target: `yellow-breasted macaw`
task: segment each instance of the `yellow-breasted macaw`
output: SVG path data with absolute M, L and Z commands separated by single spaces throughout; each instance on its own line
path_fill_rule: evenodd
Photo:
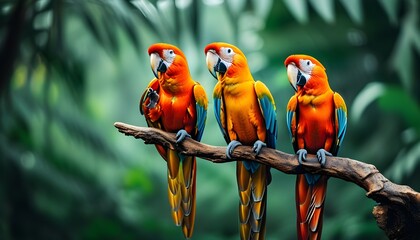
M 214 89 L 213 95 L 215 116 L 225 139 L 228 144 L 226 152 L 227 157 L 230 158 L 234 148 L 242 144 L 252 146 L 255 153 L 258 154 L 264 146 L 275 149 L 277 134 L 277 126 L 275 102 L 268 88 L 261 82 L 253 79 L 245 56 L 240 49 L 230 44 L 218 42 L 209 44 L 205 48 L 206 60 L 209 71 L 218 81 Z M 270 170 L 267 166 L 248 161 L 237 161 L 237 181 L 240 199 L 239 204 L 240 233 L 241 239 L 264 239 L 265 233 L 267 186 L 271 180 Z
M 151 67 L 155 77 L 150 83 L 140 99 L 140 112 L 145 116 L 148 126 L 158 128 L 168 132 L 176 133 L 177 143 L 181 142 L 187 137 L 191 137 L 200 142 L 204 129 L 206 120 L 208 101 L 203 87 L 198 83 L 194 81 L 190 75 L 186 57 L 180 49 L 173 45 L 162 43 L 158 43 L 150 46 L 148 50 L 150 57 Z M 173 220 L 177 226 L 182 225 L 182 229 L 185 237 L 190 238 L 193 233 L 195 215 L 196 199 L 196 158 L 193 156 L 185 156 L 173 150 L 161 145 L 155 145 L 162 158 L 167 161 L 168 192 L 169 202 L 171 207 Z
M 332 91 L 329 85 L 328 80 L 324 66 L 317 60 L 311 56 L 303 55 L 291 55 L 286 59 L 284 63 L 287 69 L 287 73 L 289 81 L 296 92 L 289 101 L 287 108 L 287 125 L 292 141 L 294 149 L 298 156 L 299 164 L 306 160 L 306 154 L 316 154 L 321 166 L 325 166 L 326 156 L 337 155 L 340 146 L 344 138 L 347 126 L 347 109 L 343 98 L 337 93 Z M 297 176 L 296 185 L 297 232 L 298 234 L 298 239 L 320 239 L 322 230 L 322 221 L 328 176 L 309 174 L 302 174 Z

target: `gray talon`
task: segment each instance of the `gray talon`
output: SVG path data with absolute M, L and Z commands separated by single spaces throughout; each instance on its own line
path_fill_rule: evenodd
M 266 147 L 267 146 L 266 143 L 263 142 L 259 140 L 258 140 L 254 143 L 253 148 L 253 150 L 256 154 L 257 155 L 259 154 L 262 148 L 262 147 Z
M 179 143 L 185 140 L 186 136 L 187 137 L 191 138 L 191 135 L 186 132 L 186 131 L 182 129 L 178 131 L 176 135 L 176 143 Z
M 299 164 L 303 164 L 303 161 L 306 161 L 307 151 L 306 149 L 299 149 L 296 153 L 298 156 L 298 160 Z
M 151 88 L 148 88 L 148 92 L 146 96 L 146 97 L 150 99 L 149 103 L 145 106 L 150 109 L 155 108 L 157 103 L 159 99 L 159 96 L 157 92 Z
M 324 167 L 326 162 L 326 156 L 332 156 L 332 154 L 324 149 L 319 149 L 316 154 L 319 162 L 321 165 L 321 167 Z
M 239 141 L 234 140 L 230 142 L 227 147 L 226 151 L 226 155 L 228 159 L 231 159 L 231 155 L 236 147 L 242 145 Z

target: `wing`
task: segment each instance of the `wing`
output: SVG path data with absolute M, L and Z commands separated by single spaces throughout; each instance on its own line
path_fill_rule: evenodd
M 197 133 L 196 134 L 196 140 L 200 141 L 202 137 L 204 131 L 206 120 L 207 114 L 208 100 L 204 89 L 201 85 L 197 83 L 194 87 L 193 90 L 194 97 L 196 104 L 195 103 L 197 117 L 196 124 Z
M 159 119 L 157 111 L 147 108 L 147 106 L 150 102 L 150 100 L 148 94 L 147 94 L 150 88 L 157 92 L 157 94 L 159 94 L 160 88 L 159 82 L 155 77 L 149 84 L 148 86 L 143 93 L 140 99 L 139 106 L 140 113 L 145 116 L 146 121 L 148 126 L 157 128 L 162 129 L 162 125 L 160 119 Z M 161 145 L 155 145 L 159 153 L 162 157 L 166 161 L 167 152 L 166 151 L 167 149 Z M 151 119 L 154 118 L 156 119 Z M 154 120 L 157 119 L 159 120 Z
M 223 110 L 224 111 L 222 96 L 222 88 L 220 83 L 218 82 L 215 87 L 214 90 L 213 95 L 214 107 L 214 111 L 217 122 L 225 140 L 228 144 L 230 141 L 230 140 L 226 132 L 222 122 L 222 116 L 224 116 Z
M 347 108 L 344 100 L 339 93 L 334 93 L 335 118 L 336 138 L 336 142 L 334 152 L 332 152 L 333 155 L 337 155 L 339 148 L 340 147 L 345 136 L 346 131 L 347 127 Z
M 287 127 L 289 134 L 290 139 L 291 137 L 291 141 L 295 151 L 299 150 L 298 149 L 297 146 L 296 135 L 297 119 L 296 115 L 297 105 L 297 96 L 295 95 L 290 98 L 290 99 L 287 106 L 287 110 L 286 119 Z
M 272 148 L 276 148 L 277 134 L 277 129 L 276 108 L 275 103 L 273 98 L 269 90 L 265 85 L 265 84 L 260 81 L 255 81 L 254 87 L 260 106 L 265 122 L 267 133 L 267 138 L 266 143 L 268 147 Z

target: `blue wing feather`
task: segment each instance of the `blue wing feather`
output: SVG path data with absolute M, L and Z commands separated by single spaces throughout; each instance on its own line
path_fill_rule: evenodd
M 275 148 L 277 139 L 277 124 L 276 109 L 274 101 L 272 96 L 267 87 L 261 82 L 257 81 L 254 86 L 260 106 L 264 119 L 266 127 L 267 133 L 266 142 L 267 146 L 271 148 Z
M 337 137 L 338 137 L 338 145 L 339 147 L 344 139 L 347 127 L 347 116 L 345 110 L 342 108 L 338 108 L 336 109 L 337 113 L 338 131 Z
M 289 111 L 288 109 L 286 117 L 287 128 L 289 135 L 290 139 L 293 140 L 292 130 L 291 128 L 291 124 L 293 117 L 293 115 L 296 113 L 293 111 Z
M 222 102 L 221 98 L 214 97 L 214 111 L 217 122 L 220 129 L 223 135 L 223 136 L 227 143 L 231 142 L 230 141 L 225 130 L 222 125 L 221 120 L 221 106 Z
M 207 110 L 201 105 L 197 103 L 196 102 L 196 107 L 197 121 L 196 125 L 197 129 L 197 133 L 196 140 L 201 141 L 202 136 L 204 131 L 206 119 L 207 117 Z
M 335 152 L 332 154 L 337 154 L 340 147 L 344 139 L 347 127 L 347 110 L 345 102 L 341 95 L 337 93 L 334 93 L 335 116 L 336 117 L 335 121 L 336 127 L 336 138 L 337 136 L 336 147 Z
M 263 114 L 267 131 L 267 138 L 266 142 L 267 146 L 271 148 L 275 148 L 276 147 L 277 135 L 277 121 L 276 116 L 275 107 L 267 96 L 262 96 L 264 97 L 259 98 L 260 105 L 262 109 L 261 109 Z

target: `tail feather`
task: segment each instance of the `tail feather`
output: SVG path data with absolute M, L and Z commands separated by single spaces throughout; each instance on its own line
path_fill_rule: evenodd
M 237 168 L 237 180 L 239 192 L 243 192 L 248 193 L 248 197 L 250 195 L 248 191 L 249 191 L 250 187 L 251 179 L 251 174 L 246 168 L 242 162 L 238 161 Z
M 168 168 L 168 193 L 169 203 L 171 207 L 171 214 L 174 221 L 177 226 L 182 226 L 182 230 L 185 238 L 191 238 L 193 231 L 195 218 L 196 196 L 196 162 L 195 157 L 181 157 L 175 150 L 168 149 L 167 152 L 166 157 Z
M 241 203 L 239 205 L 239 219 L 241 224 L 246 224 L 249 222 L 250 214 L 251 216 L 249 209 L 250 208 L 249 204 L 245 205 Z
M 266 193 L 267 189 L 267 167 L 264 165 L 260 165 L 254 173 L 249 172 L 244 165 L 244 163 L 237 161 L 237 178 L 239 194 L 240 198 L 239 207 L 240 233 L 241 239 L 264 239 L 265 233 L 265 224 L 266 214 L 265 214 L 267 195 Z
M 169 186 L 171 184 L 168 184 L 168 196 L 169 202 L 171 209 L 171 214 L 175 224 L 178 226 L 180 226 L 182 222 L 182 215 L 183 215 L 180 207 L 181 199 L 181 193 L 179 190 L 175 191 L 175 194 L 174 194 Z M 168 182 L 170 179 L 171 178 L 168 178 Z
M 240 239 L 251 239 L 251 226 L 249 224 L 245 223 L 240 223 Z
M 180 167 L 179 169 L 180 163 L 180 159 L 177 152 L 171 149 L 168 149 L 167 152 L 167 163 L 169 178 L 173 179 L 177 178 L 177 179 L 179 178 L 178 174 Z
M 320 176 L 316 182 L 309 184 L 304 174 L 297 176 L 296 185 L 296 197 L 297 219 L 298 239 L 321 239 L 323 212 L 326 193 L 328 176 Z
M 196 197 L 196 157 L 185 157 L 182 162 L 182 176 L 181 180 L 182 198 L 183 217 L 182 228 L 184 235 L 187 239 L 192 237 L 195 219 Z

